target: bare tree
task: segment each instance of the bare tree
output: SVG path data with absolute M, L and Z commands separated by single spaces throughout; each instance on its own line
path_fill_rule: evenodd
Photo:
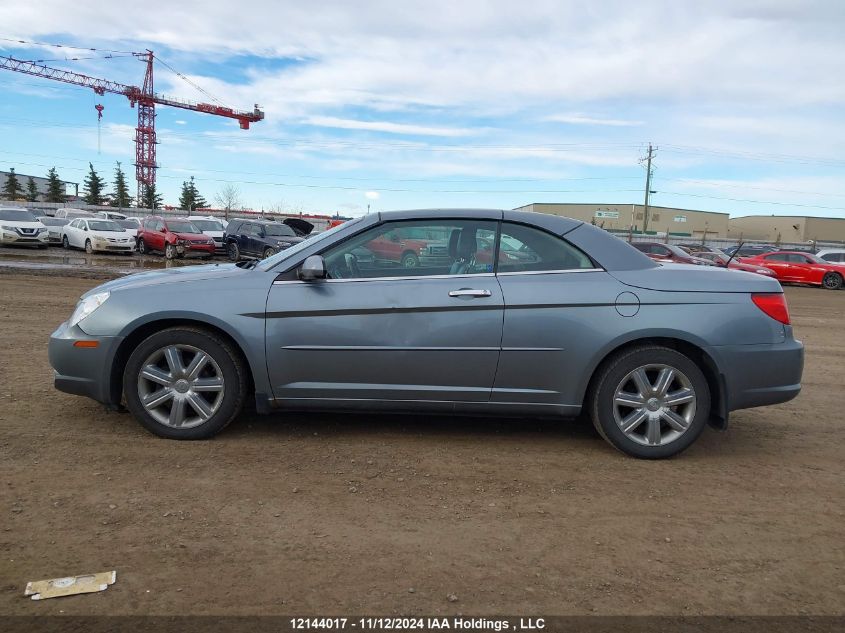
M 225 218 L 228 220 L 229 211 L 240 207 L 242 203 L 240 197 L 241 193 L 239 188 L 233 184 L 227 184 L 220 189 L 215 196 L 215 202 L 225 210 Z

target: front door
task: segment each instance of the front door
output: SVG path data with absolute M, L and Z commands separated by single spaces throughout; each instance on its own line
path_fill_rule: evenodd
M 424 221 L 383 223 L 328 249 L 323 253 L 330 279 L 319 281 L 277 281 L 270 291 L 267 304 L 266 337 L 268 367 L 275 398 L 293 402 L 297 399 L 488 402 L 493 387 L 502 333 L 503 303 L 500 287 L 488 264 L 475 264 L 476 235 L 495 235 L 495 221 L 433 219 Z M 435 267 L 420 266 L 410 270 L 374 255 L 372 243 L 399 226 L 421 230 L 434 240 L 448 240 L 456 230 L 452 256 Z

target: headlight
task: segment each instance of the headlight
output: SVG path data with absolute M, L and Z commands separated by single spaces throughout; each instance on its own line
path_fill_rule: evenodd
M 0 227 L 4 230 L 10 231 L 12 232 L 16 232 L 16 228 L 11 226 L 3 225 L 1 226 Z
M 210 239 L 207 240 L 207 244 L 212 245 L 214 245 L 214 240 L 210 238 Z
M 107 291 L 87 296 L 78 303 L 68 322 L 69 327 L 73 327 L 79 323 L 101 306 L 109 297 L 110 293 Z
M 37 229 L 37 234 L 41 234 L 48 231 L 48 228 L 46 227 L 42 227 Z

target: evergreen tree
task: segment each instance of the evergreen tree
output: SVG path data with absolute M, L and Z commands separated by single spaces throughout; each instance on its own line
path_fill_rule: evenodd
M 47 179 L 48 177 L 47 193 L 45 197 L 45 202 L 62 203 L 66 201 L 65 190 L 64 183 L 59 178 L 55 168 L 55 166 L 48 171 Z
M 129 194 L 129 190 L 126 181 L 125 175 L 121 168 L 121 162 L 116 162 L 114 185 L 114 194 L 111 201 L 111 206 L 123 208 L 130 207 L 132 203 L 132 198 Z
M 26 194 L 26 200 L 29 202 L 35 202 L 38 200 L 39 192 L 36 183 L 32 177 L 28 177 L 27 183 Z
M 84 194 L 83 198 L 88 205 L 101 205 L 105 200 L 103 193 L 105 182 L 97 173 L 94 169 L 92 163 L 89 162 L 89 174 L 85 177 L 84 184 Z
M 183 181 L 179 202 L 179 207 L 193 213 L 198 208 L 202 208 L 207 206 L 207 202 L 198 191 L 194 181 L 194 177 L 192 175 L 189 181 Z
M 162 196 L 156 192 L 156 188 L 154 184 L 144 188 L 141 200 L 142 206 L 149 209 L 157 209 L 161 207 L 163 200 Z
M 190 187 L 193 195 L 194 201 L 194 205 L 193 210 L 204 208 L 208 207 L 208 202 L 204 198 L 199 192 L 194 182 L 194 177 L 192 176 L 190 180 Z
M 24 192 L 22 187 L 16 176 L 14 168 L 10 168 L 6 181 L 3 187 L 3 193 L 6 198 L 10 200 L 15 200 L 23 196 Z
M 178 204 L 180 209 L 190 211 L 193 206 L 193 197 L 188 184 L 188 181 L 183 181 Z

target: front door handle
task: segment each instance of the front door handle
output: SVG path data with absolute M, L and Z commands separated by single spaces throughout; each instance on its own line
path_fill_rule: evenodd
M 490 297 L 492 293 L 490 290 L 482 289 L 473 289 L 461 288 L 463 289 L 453 290 L 449 292 L 449 297 Z

